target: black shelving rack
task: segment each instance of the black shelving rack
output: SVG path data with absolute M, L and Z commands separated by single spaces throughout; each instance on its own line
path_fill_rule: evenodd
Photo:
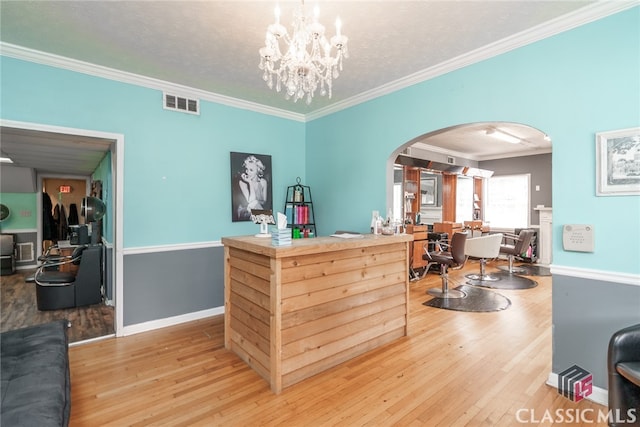
M 307 229 L 307 236 L 317 236 L 315 217 L 310 187 L 301 184 L 301 180 L 298 176 L 296 185 L 288 186 L 285 201 L 284 212 L 287 217 L 288 228 L 292 228 L 292 237 L 294 237 L 294 229 L 300 230 L 300 237 L 304 237 Z

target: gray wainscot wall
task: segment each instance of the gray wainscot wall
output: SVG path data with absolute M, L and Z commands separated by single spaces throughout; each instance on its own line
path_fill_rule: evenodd
M 123 323 L 125 327 L 151 321 L 208 310 L 224 306 L 224 248 L 220 245 L 211 247 L 155 251 L 148 251 L 141 253 L 125 250 L 124 263 L 124 273 L 125 281 L 123 285 L 124 298 Z
M 607 375 L 607 351 L 609 340 L 614 332 L 628 326 L 640 323 L 640 284 L 637 278 L 630 277 L 627 283 L 577 277 L 555 273 L 552 267 L 553 277 L 552 302 L 553 308 L 553 352 L 552 371 L 556 375 L 575 364 L 593 374 L 593 386 L 608 390 Z

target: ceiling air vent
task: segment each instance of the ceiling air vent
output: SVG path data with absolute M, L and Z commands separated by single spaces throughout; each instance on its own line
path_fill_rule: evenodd
M 199 100 L 196 99 L 192 99 L 175 95 L 164 93 L 164 108 L 167 109 L 189 113 L 194 114 L 199 114 Z

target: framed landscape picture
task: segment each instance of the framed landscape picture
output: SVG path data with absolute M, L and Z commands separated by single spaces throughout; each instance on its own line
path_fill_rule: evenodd
M 597 133 L 596 138 L 596 196 L 605 196 L 640 195 L 640 127 L 621 130 Z

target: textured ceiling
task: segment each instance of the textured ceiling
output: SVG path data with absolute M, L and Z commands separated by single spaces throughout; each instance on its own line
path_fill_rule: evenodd
M 590 0 L 436 1 L 307 1 L 309 10 L 317 3 L 320 9 L 320 22 L 325 25 L 329 36 L 334 34 L 333 22 L 338 15 L 343 23 L 343 33 L 349 37 L 349 57 L 344 63 L 344 70 L 334 83 L 332 100 L 316 95 L 311 105 L 285 100 L 284 95 L 268 89 L 261 76 L 258 51 L 263 44 L 266 28 L 273 20 L 274 1 L 2 1 L 0 5 L 0 40 L 5 51 L 10 47 L 24 48 L 156 79 L 185 87 L 308 117 L 336 106 L 353 104 L 419 81 L 447 70 L 485 58 L 629 7 L 635 1 L 599 2 Z M 544 135 L 526 136 L 530 146 L 499 145 L 471 127 L 464 127 L 431 137 L 418 143 L 468 154 L 469 158 L 482 159 L 528 151 Z M 283 24 L 289 27 L 294 8 L 301 2 L 279 0 Z M 469 143 L 473 131 L 473 144 Z
M 258 68 L 259 59 L 258 50 L 264 43 L 266 28 L 273 20 L 275 1 L 1 1 L 1 38 L 4 42 L 166 81 L 260 104 L 304 114 L 367 92 L 542 25 L 594 3 L 590 1 L 552 1 L 318 1 L 321 22 L 326 26 L 328 35 L 335 34 L 334 21 L 339 15 L 343 23 L 343 33 L 349 37 L 350 58 L 345 61 L 344 70 L 335 82 L 332 100 L 317 96 L 310 107 L 301 101 L 294 103 L 268 89 Z M 282 22 L 289 30 L 294 8 L 301 2 L 281 0 Z M 306 8 L 311 9 L 317 3 L 307 2 Z

